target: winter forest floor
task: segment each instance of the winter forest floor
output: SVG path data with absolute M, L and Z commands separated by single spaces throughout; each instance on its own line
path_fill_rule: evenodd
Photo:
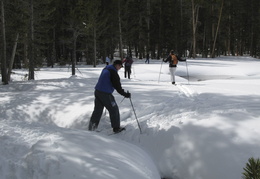
M 90 132 L 86 130 L 94 105 L 94 87 L 104 64 L 94 68 L 90 66 L 78 66 L 77 75 L 72 77 L 70 69 L 66 67 L 42 68 L 36 72 L 36 81 L 24 81 L 24 75 L 28 70 L 14 70 L 13 81 L 8 85 L 0 85 L 0 138 L 1 142 L 0 151 L 0 171 L 4 179 L 17 178 L 51 178 L 55 179 L 88 178 L 95 178 L 99 179 L 108 178 L 128 179 L 137 178 L 157 179 L 161 177 L 172 179 L 236 179 L 242 176 L 243 168 L 250 157 L 260 158 L 260 141 L 259 137 L 260 115 L 259 107 L 260 101 L 260 60 L 248 57 L 221 57 L 214 59 L 189 59 L 185 62 L 179 62 L 176 74 L 177 85 L 171 85 L 168 65 L 158 60 L 151 60 L 149 64 L 145 64 L 143 60 L 135 60 L 132 69 L 132 75 L 130 80 L 124 78 L 124 68 L 119 71 L 123 88 L 131 92 L 133 105 L 143 133 L 141 135 L 129 99 L 125 99 L 116 92 L 114 92 L 120 111 L 122 126 L 126 126 L 126 131 L 119 134 L 108 136 L 111 132 L 109 113 L 105 109 L 99 126 L 100 132 Z

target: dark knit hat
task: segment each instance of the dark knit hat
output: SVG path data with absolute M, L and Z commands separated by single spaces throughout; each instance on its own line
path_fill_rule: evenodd
M 122 61 L 120 60 L 116 60 L 113 62 L 113 66 L 114 65 L 118 64 L 122 66 Z

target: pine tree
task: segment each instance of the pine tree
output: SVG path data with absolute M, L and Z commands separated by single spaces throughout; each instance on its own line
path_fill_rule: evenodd
M 254 159 L 253 157 L 251 158 L 249 158 L 248 163 L 247 163 L 245 168 L 242 169 L 244 169 L 243 176 L 244 179 L 260 179 L 260 161 L 259 157 L 258 159 Z

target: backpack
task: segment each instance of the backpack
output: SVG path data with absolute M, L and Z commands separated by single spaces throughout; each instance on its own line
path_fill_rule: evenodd
M 177 55 L 173 55 L 176 57 L 172 60 L 175 66 L 176 65 L 177 65 L 179 61 L 179 59 Z
M 178 64 L 178 60 L 179 60 L 178 56 L 174 54 L 175 57 L 177 57 L 173 59 L 172 56 L 173 55 L 169 55 L 166 60 L 169 61 L 170 65 L 177 65 Z

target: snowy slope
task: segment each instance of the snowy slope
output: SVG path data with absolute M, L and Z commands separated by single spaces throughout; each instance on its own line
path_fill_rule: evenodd
M 18 178 L 23 179 L 32 178 L 47 179 L 45 178 L 56 179 L 68 179 L 75 178 L 79 179 L 94 178 L 104 179 L 111 178 L 115 178 L 119 179 L 124 178 L 148 178 L 159 178 L 157 171 L 151 160 L 144 151 L 134 145 L 102 135 L 80 130 L 74 130 L 61 128 L 50 125 L 46 125 L 37 123 L 29 123 L 22 121 L 4 120 L 0 121 L 1 129 L 1 166 L 0 168 L 1 178 Z
M 114 94 L 120 109 L 122 125 L 127 127 L 127 131 L 118 135 L 107 136 L 111 131 L 108 112 L 104 111 L 99 127 L 100 133 L 86 131 L 87 125 L 94 106 L 93 88 L 103 67 L 79 66 L 77 76 L 71 77 L 69 68 L 44 68 L 36 72 L 36 81 L 22 81 L 25 71 L 17 70 L 13 76 L 14 82 L 7 86 L 0 86 L 1 123 L 0 128 L 0 134 L 1 144 L 0 173 L 4 173 L 5 178 L 106 178 L 160 178 L 157 172 L 158 168 L 161 177 L 179 179 L 234 179 L 241 178 L 241 173 L 249 157 L 260 157 L 259 121 L 260 83 L 259 60 L 247 57 L 223 57 L 214 59 L 197 59 L 179 63 L 177 71 L 177 86 L 171 85 L 168 69 L 168 65 L 153 59 L 150 64 L 144 64 L 144 60 L 136 60 L 132 69 L 132 80 L 124 79 L 122 68 L 119 72 L 123 88 L 131 92 L 134 107 L 143 132 L 140 134 L 129 99 L 125 99 L 116 92 Z

